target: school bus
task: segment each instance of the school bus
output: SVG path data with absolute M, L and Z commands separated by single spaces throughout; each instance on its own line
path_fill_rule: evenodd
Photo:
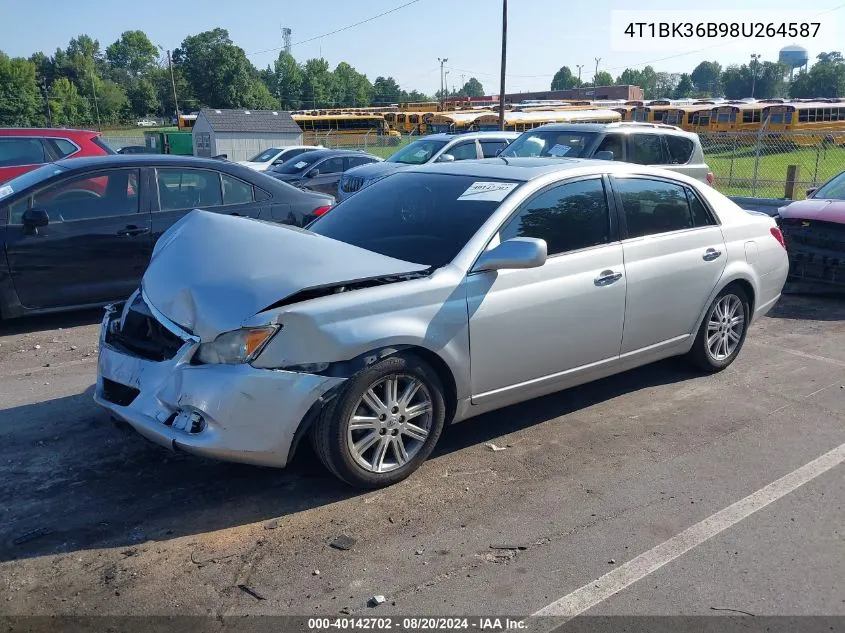
M 425 102 L 407 102 L 398 104 L 398 109 L 400 110 L 416 112 L 439 112 L 439 103 L 436 101 L 427 101 Z
M 714 102 L 702 103 L 682 106 L 678 106 L 667 109 L 663 118 L 663 123 L 680 127 L 686 131 L 697 132 L 705 132 L 709 130 L 710 120 L 710 113 Z
M 629 120 L 639 122 L 643 122 L 662 123 L 667 111 L 675 107 L 669 100 L 654 100 L 647 103 L 633 107 L 630 112 L 630 116 Z
M 478 129 L 476 121 L 481 117 L 489 114 L 489 112 L 482 110 L 473 110 L 471 111 L 460 111 L 442 112 L 432 115 L 427 124 L 427 131 L 434 133 L 456 133 L 474 131 Z
M 391 128 L 401 133 L 405 133 L 421 135 L 426 133 L 428 129 L 428 124 L 435 115 L 433 112 L 411 111 L 405 112 L 401 112 L 385 114 L 385 118 Z
M 505 130 L 521 132 L 550 123 L 606 123 L 617 122 L 621 120 L 621 116 L 617 111 L 601 109 L 583 109 L 579 110 L 556 110 L 521 112 L 506 112 L 505 117 Z M 475 123 L 480 131 L 499 130 L 499 121 L 498 114 L 486 114 L 477 119 Z
M 292 117 L 302 130 L 309 142 L 330 138 L 332 144 L 341 145 L 358 145 L 374 139 L 373 137 L 389 137 L 388 142 L 397 145 L 402 135 L 397 131 L 390 129 L 383 115 L 372 114 L 368 115 L 364 114 L 319 115 L 317 116 L 296 114 Z
M 188 131 L 192 130 L 197 118 L 198 114 L 179 114 L 177 121 L 178 129 L 184 131 Z
M 814 146 L 822 142 L 833 138 L 833 133 L 845 133 L 845 103 L 833 100 L 807 101 L 768 105 L 764 109 L 764 129 L 767 133 L 765 139 L 770 140 L 785 138 L 799 146 Z

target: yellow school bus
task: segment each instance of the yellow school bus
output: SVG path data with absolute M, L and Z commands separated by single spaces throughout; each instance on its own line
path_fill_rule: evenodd
M 398 104 L 398 109 L 403 111 L 420 112 L 438 112 L 440 107 L 438 101 L 428 101 L 426 102 L 407 102 Z
M 460 111 L 442 112 L 432 115 L 426 126 L 428 131 L 432 133 L 458 133 L 478 130 L 477 120 L 482 117 L 490 114 L 489 111 L 481 110 L 472 110 L 468 111 Z
M 814 146 L 833 137 L 833 133 L 845 134 L 845 103 L 837 100 L 805 101 L 770 105 L 765 107 L 764 112 L 766 139 L 773 141 L 784 138 L 799 146 Z
M 596 109 L 534 111 L 528 112 L 505 112 L 505 130 L 521 132 L 550 123 L 606 123 L 617 122 L 621 120 L 621 116 L 617 111 L 594 108 Z M 499 121 L 498 114 L 486 114 L 475 121 L 477 128 L 482 131 L 499 130 Z
M 633 107 L 630 112 L 630 116 L 629 120 L 639 122 L 643 122 L 662 123 L 667 112 L 675 107 L 669 100 L 654 100 L 647 103 Z
M 323 139 L 334 145 L 358 145 L 370 141 L 374 141 L 376 137 L 389 137 L 389 144 L 397 144 L 402 136 L 398 131 L 390 129 L 383 115 L 372 114 L 368 115 L 362 114 L 318 115 L 292 115 L 292 117 L 302 130 L 309 143 Z
M 198 114 L 179 114 L 177 119 L 178 129 L 184 131 L 188 131 L 192 130 L 197 118 Z
M 663 119 L 663 123 L 680 127 L 686 131 L 697 132 L 705 132 L 709 130 L 710 120 L 710 113 L 714 102 L 708 102 L 669 108 L 665 113 Z
M 407 112 L 399 111 L 401 112 L 385 114 L 385 118 L 388 122 L 391 128 L 401 133 L 405 133 L 419 135 L 426 134 L 428 129 L 428 124 L 434 115 L 436 114 L 432 112 Z

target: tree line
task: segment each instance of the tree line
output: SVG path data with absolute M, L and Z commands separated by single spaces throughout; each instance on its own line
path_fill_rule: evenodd
M 702 61 L 689 73 L 657 72 L 650 64 L 641 70 L 627 68 L 615 79 L 606 71 L 599 71 L 591 81 L 582 82 L 567 66 L 563 66 L 553 77 L 550 88 L 554 90 L 613 85 L 636 85 L 642 88 L 645 99 L 671 98 L 675 99 L 719 97 L 730 99 L 739 99 L 753 96 L 758 99 L 775 98 L 816 98 L 845 97 L 845 60 L 839 52 L 827 52 L 818 54 L 816 62 L 807 70 L 801 70 L 790 79 L 788 68 L 781 63 L 758 60 L 748 64 L 722 66 L 716 61 Z
M 0 126 L 44 126 L 113 125 L 151 116 L 169 119 L 178 111 L 191 112 L 203 107 L 267 109 L 290 109 L 381 105 L 406 101 L 426 101 L 435 98 L 415 90 L 409 92 L 401 88 L 394 78 L 379 76 L 372 82 L 348 63 L 342 61 L 332 70 L 325 59 L 311 59 L 299 64 L 291 54 L 282 51 L 272 65 L 260 70 L 252 64 L 243 49 L 234 44 L 226 29 L 218 28 L 186 37 L 178 48 L 172 51 L 172 67 L 161 50 L 141 30 L 127 31 L 103 50 L 97 40 L 83 34 L 71 39 L 66 48 L 58 48 L 51 56 L 39 51 L 28 58 L 11 58 L 0 50 Z M 484 94 L 483 86 L 473 76 L 460 89 L 449 91 L 452 96 L 480 96 Z

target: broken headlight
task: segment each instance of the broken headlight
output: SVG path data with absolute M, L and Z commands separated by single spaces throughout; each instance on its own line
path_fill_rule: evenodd
M 200 345 L 195 355 L 195 359 L 201 363 L 210 364 L 236 364 L 247 363 L 256 357 L 277 330 L 277 326 L 265 326 L 261 327 L 245 328 L 224 333 L 218 336 L 214 341 Z

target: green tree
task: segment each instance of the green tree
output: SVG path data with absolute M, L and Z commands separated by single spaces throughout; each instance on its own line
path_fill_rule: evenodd
M 574 76 L 568 66 L 562 66 L 555 74 L 552 80 L 550 88 L 552 90 L 562 90 L 571 89 L 579 87 L 581 83 L 578 78 Z
M 304 107 L 311 108 L 323 108 L 332 106 L 333 78 L 328 62 L 324 58 L 306 60 L 303 70 L 302 99 Z
M 369 105 L 371 100 L 372 86 L 366 76 L 356 71 L 352 66 L 345 62 L 339 62 L 333 73 L 333 93 L 332 101 L 339 106 L 352 107 Z
M 690 74 L 684 73 L 680 75 L 679 82 L 675 88 L 673 96 L 676 99 L 682 99 L 689 98 L 692 94 L 694 89 L 694 85 L 692 80 Z
M 423 93 L 416 90 L 411 90 L 407 95 L 407 100 L 410 102 L 420 102 L 431 101 L 432 99 L 431 97 Z
M 43 123 L 43 100 L 40 94 L 36 76 L 36 67 L 34 63 L 22 58 L 10 58 L 0 50 L 0 125 L 9 126 L 26 126 L 39 125 Z
M 480 97 L 485 95 L 483 86 L 477 78 L 471 77 L 457 93 L 458 96 L 475 97 Z
M 395 79 L 391 77 L 378 76 L 373 84 L 373 94 L 372 101 L 373 105 L 387 105 L 401 102 L 402 91 Z
M 286 110 L 300 109 L 303 81 L 303 74 L 302 70 L 290 53 L 282 51 L 275 62 L 274 67 L 275 80 L 278 87 L 278 92 L 280 100 L 280 106 Z
M 644 94 L 644 98 L 649 99 L 654 99 L 659 98 L 659 94 L 657 88 L 658 77 L 656 72 L 652 66 L 649 65 L 640 70 L 639 85 L 642 89 Z
M 800 72 L 794 79 L 789 87 L 789 95 L 794 98 L 812 98 L 817 97 L 830 98 L 845 95 L 845 61 L 839 52 L 830 52 L 817 55 L 817 62 L 807 71 Z
M 605 71 L 600 71 L 594 76 L 593 82 L 595 86 L 609 86 L 615 84 L 612 76 L 609 72 Z
M 680 75 L 676 73 L 658 72 L 656 74 L 656 78 L 654 86 L 652 99 L 668 99 L 673 95 L 680 80 Z
M 700 93 L 705 93 L 714 96 L 721 95 L 721 81 L 722 67 L 718 62 L 712 61 L 703 61 L 694 69 L 690 75 L 693 84 Z
M 59 77 L 51 86 L 49 99 L 53 117 L 54 125 L 60 125 L 73 126 L 86 124 L 91 121 L 89 113 L 89 104 L 86 98 L 79 94 L 75 84 L 66 77 Z
M 626 68 L 617 78 L 615 82 L 616 85 L 636 85 L 642 87 L 642 75 L 641 71 L 629 68 Z
M 96 80 L 96 96 L 100 117 L 102 122 L 113 124 L 118 122 L 126 117 L 128 113 L 129 103 L 126 92 L 121 86 L 109 80 L 104 81 Z
M 113 68 L 125 69 L 133 75 L 138 76 L 148 71 L 156 64 L 158 53 L 156 46 L 152 43 L 144 32 L 139 30 L 124 31 L 119 39 L 106 48 L 106 59 Z
M 127 90 L 127 97 L 129 101 L 129 107 L 132 114 L 137 117 L 143 117 L 149 114 L 161 111 L 161 106 L 155 85 L 151 78 L 145 76 L 140 78 L 134 79 L 129 83 Z M 161 112 L 161 114 L 166 115 L 167 111 Z

